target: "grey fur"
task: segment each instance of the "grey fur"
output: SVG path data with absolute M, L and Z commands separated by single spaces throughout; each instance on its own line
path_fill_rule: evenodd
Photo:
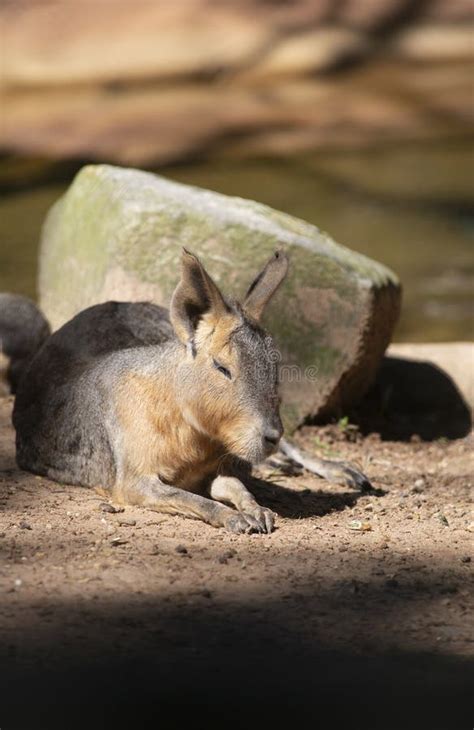
M 72 319 L 50 337 L 48 343 L 36 356 L 16 397 L 13 415 L 13 422 L 16 430 L 17 460 L 20 467 L 66 483 L 110 488 L 114 484 L 117 473 L 117 456 L 112 453 L 117 436 L 114 430 L 111 393 L 123 373 L 129 371 L 142 372 L 165 367 L 166 355 L 177 345 L 166 309 L 147 303 L 129 303 L 109 302 L 88 308 Z
M 9 293 L 0 293 L 0 352 L 7 360 L 7 370 L 6 375 L 11 391 L 15 392 L 22 376 L 32 358 L 39 349 L 50 333 L 50 328 L 48 322 L 32 300 L 21 295 Z

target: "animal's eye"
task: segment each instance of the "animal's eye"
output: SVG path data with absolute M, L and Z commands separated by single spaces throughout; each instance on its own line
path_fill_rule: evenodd
M 231 373 L 227 368 L 214 359 L 213 362 L 214 367 L 226 377 L 230 380 L 232 378 Z

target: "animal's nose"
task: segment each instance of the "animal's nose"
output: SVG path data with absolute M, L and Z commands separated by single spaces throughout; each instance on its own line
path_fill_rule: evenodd
M 272 429 L 267 429 L 264 434 L 264 438 L 267 443 L 272 446 L 276 446 L 281 438 L 281 430 L 274 428 Z

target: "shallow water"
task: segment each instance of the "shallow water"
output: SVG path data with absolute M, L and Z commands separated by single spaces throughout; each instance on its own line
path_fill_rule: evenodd
M 470 140 L 405 145 L 354 152 L 320 152 L 286 160 L 245 160 L 221 159 L 196 163 L 157 171 L 177 180 L 260 201 L 314 223 L 345 245 L 381 261 L 397 271 L 404 288 L 403 312 L 395 336 L 397 340 L 428 341 L 472 339 L 474 335 L 473 321 L 474 261 L 473 251 L 474 209 L 472 204 L 473 184 L 473 156 Z M 32 175 L 27 161 L 9 161 L 7 173 L 2 175 L 8 163 L 0 161 L 0 177 L 5 192 L 0 203 L 0 290 L 10 290 L 35 296 L 37 248 L 41 225 L 48 208 L 66 188 L 72 175 L 70 165 L 66 173 L 46 167 L 44 173 Z

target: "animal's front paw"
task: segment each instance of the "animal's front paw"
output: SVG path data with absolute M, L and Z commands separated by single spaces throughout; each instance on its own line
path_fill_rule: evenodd
M 236 512 L 227 518 L 224 524 L 225 529 L 235 534 L 249 534 L 255 531 L 253 525 L 247 520 L 243 514 Z
M 240 534 L 261 533 L 268 534 L 272 532 L 274 527 L 274 515 L 269 509 L 263 508 L 258 505 L 254 506 L 252 505 L 241 512 L 236 512 L 226 519 L 224 526 L 227 530 L 236 534 Z
M 327 470 L 327 478 L 334 482 L 362 492 L 372 491 L 373 487 L 369 479 L 359 470 L 353 465 L 347 462 L 342 461 L 340 462 L 325 462 L 325 467 Z
M 258 505 L 251 505 L 242 509 L 242 514 L 253 527 L 253 532 L 270 534 L 274 528 L 274 515 L 272 511 L 266 508 L 264 508 Z

